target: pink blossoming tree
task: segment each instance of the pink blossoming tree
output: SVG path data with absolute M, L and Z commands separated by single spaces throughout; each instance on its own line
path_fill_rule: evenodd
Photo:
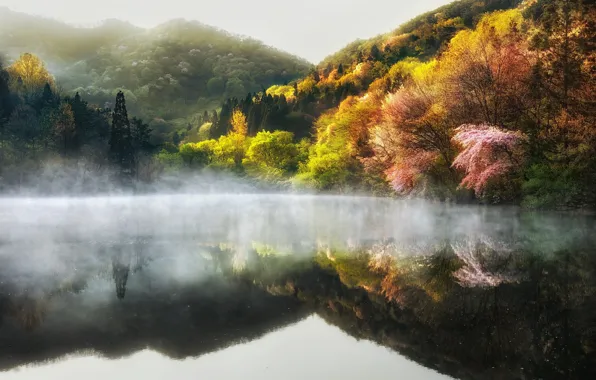
M 465 176 L 459 185 L 474 190 L 477 195 L 481 196 L 491 180 L 503 177 L 513 172 L 522 166 L 524 155 L 523 142 L 527 140 L 526 136 L 518 131 L 508 131 L 492 125 L 473 125 L 465 124 L 456 129 L 453 141 L 457 143 L 462 147 L 462 151 L 456 156 L 452 166 L 465 172 Z

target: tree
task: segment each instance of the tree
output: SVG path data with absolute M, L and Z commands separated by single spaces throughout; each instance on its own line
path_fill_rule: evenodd
M 39 99 L 39 103 L 36 109 L 41 110 L 46 107 L 51 108 L 55 108 L 60 101 L 59 95 L 55 94 L 50 84 L 46 83 L 44 86 L 41 97 Z
M 375 45 L 377 44 L 373 45 L 370 51 L 369 58 L 369 60 L 373 61 L 377 61 L 381 59 L 382 57 L 382 55 L 377 45 Z
M 76 143 L 76 128 L 74 114 L 71 105 L 67 103 L 63 103 L 55 113 L 54 120 L 54 132 L 57 139 L 57 144 L 62 152 L 66 154 L 74 152 L 77 148 Z
M 461 31 L 451 41 L 449 47 L 440 59 L 441 80 L 444 86 L 443 101 L 450 113 L 450 117 L 458 124 L 469 123 L 518 126 L 522 115 L 527 111 L 528 83 L 531 71 L 531 58 L 528 52 L 526 43 L 520 33 L 523 21 L 520 11 L 515 9 L 490 14 L 482 18 L 476 29 Z
M 145 123 L 140 118 L 133 117 L 131 120 L 131 127 L 132 147 L 136 154 L 143 151 L 148 152 L 152 147 L 150 141 L 152 129 Z
M 5 123 L 8 119 L 13 109 L 13 104 L 9 87 L 9 76 L 8 72 L 4 68 L 2 62 L 0 58 L 0 130 L 4 122 Z
M 282 177 L 287 173 L 295 172 L 298 168 L 298 149 L 297 145 L 293 143 L 293 135 L 291 132 L 279 131 L 271 132 L 265 131 L 261 131 L 252 139 L 246 153 L 246 157 L 243 161 L 244 166 L 253 166 L 255 172 L 266 177 L 272 177 L 278 179 Z
M 461 182 L 461 186 L 473 189 L 478 196 L 482 196 L 491 181 L 498 180 L 511 173 L 520 170 L 523 166 L 524 156 L 523 143 L 528 138 L 520 132 L 507 131 L 497 127 L 488 125 L 463 125 L 457 128 L 453 140 L 462 146 L 462 150 L 453 162 L 453 166 L 465 172 L 465 176 Z
M 524 184 L 524 204 L 534 207 L 596 207 L 596 189 L 593 185 L 596 181 L 596 104 L 594 100 L 596 77 L 595 65 L 596 53 L 592 41 L 596 40 L 596 5 L 592 2 L 573 0 L 552 0 L 540 6 L 537 27 L 533 32 L 531 46 L 536 58 L 532 73 L 531 96 L 534 105 L 531 110 L 532 127 L 529 133 L 531 151 L 527 180 Z
M 25 53 L 7 69 L 10 75 L 13 88 L 17 91 L 25 95 L 37 94 L 41 92 L 46 84 L 48 84 L 53 87 L 54 85 L 54 80 L 50 73 L 46 69 L 44 64 L 39 57 L 29 53 Z
M 243 136 L 246 136 L 248 131 L 248 127 L 245 115 L 241 110 L 237 109 L 233 111 L 231 121 L 232 129 L 233 133 Z
M 440 104 L 440 83 L 437 70 L 438 62 L 432 61 L 417 66 L 411 73 L 406 85 L 393 94 L 389 95 L 383 106 L 383 122 L 378 124 L 371 138 L 371 143 L 375 153 L 375 159 L 381 163 L 388 178 L 398 193 L 407 194 L 415 190 L 423 192 L 432 190 L 429 185 L 439 185 L 447 190 L 456 187 L 455 172 L 450 167 L 455 152 L 451 143 L 451 127 L 445 117 L 445 110 Z
M 112 116 L 112 121 L 109 144 L 111 153 L 115 164 L 119 166 L 121 170 L 121 174 L 129 179 L 133 178 L 135 174 L 134 171 L 135 167 L 131 128 L 126 107 L 123 91 L 119 91 L 116 97 L 116 102 Z

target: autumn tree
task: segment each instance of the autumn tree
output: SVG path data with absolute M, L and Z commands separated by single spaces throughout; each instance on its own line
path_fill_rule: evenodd
M 535 105 L 532 111 L 534 128 L 530 132 L 532 152 L 531 162 L 524 187 L 526 205 L 534 207 L 596 207 L 596 189 L 593 185 L 596 181 L 596 104 L 594 100 L 596 92 L 596 50 L 593 43 L 596 39 L 596 7 L 593 3 L 574 0 L 552 0 L 542 5 L 532 37 L 532 49 L 536 56 L 536 62 L 533 68 L 531 95 Z
M 440 102 L 441 89 L 437 71 L 438 62 L 432 61 L 417 66 L 410 74 L 405 86 L 387 98 L 383 107 L 383 122 L 377 125 L 371 138 L 371 144 L 375 152 L 376 160 L 382 163 L 388 178 L 399 193 L 408 194 L 415 190 L 425 192 L 431 189 L 427 185 L 437 183 L 447 189 L 453 187 L 456 175 L 450 166 L 455 153 L 451 141 L 451 125 L 446 119 L 446 111 Z
M 38 57 L 30 53 L 25 53 L 7 69 L 11 78 L 11 84 L 13 89 L 25 95 L 34 95 L 40 93 L 46 84 L 50 84 L 51 88 L 55 86 L 53 77 L 47 70 L 42 60 Z
M 246 136 L 248 131 L 248 127 L 246 117 L 242 111 L 238 109 L 233 111 L 231 119 L 232 132 L 241 136 Z
M 531 58 L 528 53 L 526 44 L 520 31 L 523 21 L 521 13 L 516 9 L 489 14 L 482 19 L 475 30 L 460 31 L 451 41 L 447 50 L 440 58 L 440 70 L 442 75 L 444 103 L 455 123 L 487 123 L 493 125 L 507 124 L 513 127 L 519 127 L 520 116 L 525 112 L 527 106 L 525 102 L 528 94 L 528 81 L 531 69 Z

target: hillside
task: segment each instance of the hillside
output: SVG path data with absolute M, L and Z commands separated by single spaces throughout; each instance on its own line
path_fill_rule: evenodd
M 323 68 L 330 64 L 336 66 L 340 64 L 349 65 L 368 56 L 372 54 L 388 63 L 394 63 L 406 57 L 428 58 L 440 51 L 458 31 L 468 28 L 473 28 L 479 20 L 483 14 L 497 10 L 509 9 L 518 6 L 523 0 L 486 0 L 482 1 L 470 0 L 462 0 L 453 2 L 421 15 L 401 25 L 393 31 L 365 40 L 358 40 L 351 43 L 343 49 L 326 57 L 318 66 Z M 380 49 L 375 52 L 373 47 Z
M 44 58 L 48 62 L 74 62 L 59 74 L 57 88 L 37 57 L 26 55 L 0 73 L 0 125 L 5 124 L 0 140 L 11 164 L 10 185 L 22 182 L 23 156 L 31 156 L 31 166 L 40 166 L 48 155 L 74 157 L 94 152 L 93 165 L 107 171 L 106 158 L 121 171 L 123 178 L 151 181 L 168 172 L 212 170 L 227 172 L 276 187 L 339 193 L 360 192 L 369 194 L 411 196 L 459 202 L 515 204 L 533 208 L 596 209 L 596 102 L 596 70 L 596 6 L 581 0 L 459 0 L 410 21 L 393 32 L 365 41 L 357 41 L 315 67 L 256 42 L 231 36 L 198 23 L 176 20 L 149 31 L 131 30 L 130 26 L 113 21 L 103 28 L 125 30 L 127 35 L 99 46 L 91 58 L 81 60 L 78 52 L 65 50 L 60 58 Z M 123 88 L 112 114 L 110 105 L 99 110 L 92 105 L 113 99 L 115 88 Z M 76 88 L 83 98 L 65 98 L 59 87 Z M 43 37 L 36 45 L 43 57 Z M 142 118 L 127 119 L 127 106 L 131 115 Z
M 173 20 L 148 31 L 117 20 L 109 20 L 94 28 L 77 28 L 55 21 L 10 11 L 6 8 L 0 8 L 0 51 L 12 61 L 24 52 L 30 52 L 39 56 L 55 76 L 61 87 L 68 92 L 77 91 L 91 103 L 102 105 L 106 102 L 112 102 L 118 89 L 124 89 L 130 108 L 139 116 L 151 119 L 157 117 L 168 120 L 184 117 L 215 107 L 225 97 L 243 96 L 248 92 L 259 91 L 273 84 L 286 82 L 304 75 L 311 65 L 303 60 L 265 45 L 258 41 L 233 35 L 201 23 L 182 20 Z
M 249 119 L 248 130 L 254 134 L 260 130 L 284 130 L 292 132 L 299 138 L 317 134 L 315 120 L 325 113 L 332 111 L 350 96 L 361 96 L 369 92 L 377 92 L 388 93 L 398 88 L 402 83 L 401 65 L 405 65 L 413 59 L 427 61 L 439 55 L 448 45 L 451 39 L 460 31 L 473 29 L 483 16 L 493 11 L 514 8 L 520 4 L 522 0 L 459 0 L 417 17 L 400 26 L 393 31 L 367 40 L 358 40 L 326 58 L 315 67 L 308 75 L 285 86 L 272 86 L 262 99 L 240 96 L 226 100 L 221 107 L 222 113 L 214 129 L 216 137 L 231 130 L 231 109 L 240 107 Z M 320 118 L 320 124 L 327 123 Z M 255 117 L 250 118 L 252 112 Z

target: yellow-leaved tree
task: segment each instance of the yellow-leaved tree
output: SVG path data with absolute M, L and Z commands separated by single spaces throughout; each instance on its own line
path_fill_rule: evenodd
M 233 133 L 243 136 L 246 136 L 248 132 L 248 126 L 246 118 L 244 114 L 241 110 L 235 109 L 232 115 L 231 122 L 233 129 L 232 128 Z
M 55 86 L 55 82 L 53 76 L 49 73 L 41 59 L 35 55 L 30 53 L 25 53 L 7 69 L 10 76 L 11 87 L 15 91 L 26 94 L 41 92 L 46 84 L 49 84 L 53 89 Z

